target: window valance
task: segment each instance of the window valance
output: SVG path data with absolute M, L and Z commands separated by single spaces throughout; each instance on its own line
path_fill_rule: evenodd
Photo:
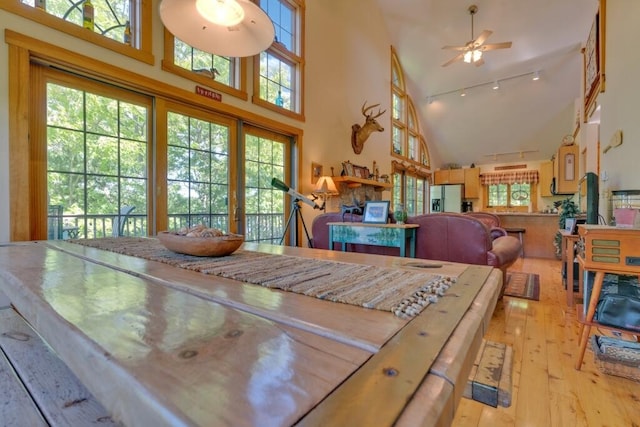
M 512 171 L 496 172 L 484 173 L 480 175 L 482 185 L 506 184 L 527 183 L 534 184 L 539 182 L 539 174 L 537 170 L 526 170 L 524 171 Z

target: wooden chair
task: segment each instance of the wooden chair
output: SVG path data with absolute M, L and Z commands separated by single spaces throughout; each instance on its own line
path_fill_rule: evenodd
M 125 205 L 120 210 L 119 214 L 113 218 L 112 225 L 112 237 L 119 237 L 124 235 L 124 229 L 127 222 L 128 218 L 131 213 L 135 208 L 135 206 L 131 206 Z

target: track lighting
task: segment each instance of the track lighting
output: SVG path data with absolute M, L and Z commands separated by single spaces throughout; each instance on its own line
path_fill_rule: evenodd
M 535 71 L 506 77 L 462 88 L 434 94 L 427 96 L 427 103 L 431 104 L 436 97 L 440 97 L 444 95 L 454 94 L 458 94 L 461 96 L 466 96 L 469 90 L 491 85 L 490 87 L 494 90 L 502 89 L 501 88 L 500 82 L 503 82 L 527 76 L 531 76 L 532 81 L 536 81 L 540 79 L 540 70 Z

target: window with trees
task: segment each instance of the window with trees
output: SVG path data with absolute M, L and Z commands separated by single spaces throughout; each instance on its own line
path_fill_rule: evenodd
M 229 207 L 228 203 L 229 187 L 229 157 L 230 134 L 228 126 L 178 113 L 168 112 L 167 123 L 167 209 L 170 229 L 178 229 L 198 224 L 202 224 L 224 230 L 229 230 Z
M 412 167 L 406 167 L 401 163 L 394 161 L 392 163 L 393 171 L 393 180 L 392 201 L 394 207 L 401 203 L 403 204 L 408 214 L 412 216 L 423 214 L 427 212 L 426 207 L 426 192 L 428 183 L 425 176 Z
M 140 0 L 81 0 L 77 1 L 61 0 L 7 0 L 0 3 L 0 7 L 16 14 L 63 32 L 148 63 L 153 64 L 151 37 L 151 26 L 147 24 L 151 22 L 152 3 Z M 83 16 L 90 16 L 92 19 L 83 19 Z
M 412 101 L 406 90 L 403 72 L 396 54 L 392 47 L 391 54 L 391 92 L 392 106 L 391 155 L 401 161 L 393 161 L 394 175 L 393 199 L 395 205 L 402 202 L 410 215 L 420 214 L 425 212 L 426 203 L 425 199 L 427 170 L 430 166 L 429 155 L 426 142 L 420 131 L 418 117 Z
M 531 204 L 532 209 L 536 209 L 537 199 L 536 190 L 538 179 L 538 172 L 533 170 L 526 170 L 522 171 L 512 171 L 489 173 L 483 173 L 480 180 L 485 187 L 485 206 L 492 208 L 499 208 L 512 209 L 515 211 L 526 211 Z
M 191 80 L 219 91 L 247 101 L 246 85 L 242 70 L 246 65 L 246 59 L 221 56 L 205 52 L 192 47 L 178 38 L 174 37 L 169 31 L 165 30 L 164 42 L 165 46 L 165 55 L 161 65 L 163 70 Z
M 260 4 L 271 19 L 275 28 L 275 42 L 265 51 L 256 56 L 254 63 L 254 88 L 258 88 L 254 94 L 253 101 L 257 104 L 295 118 L 303 118 L 303 66 L 304 62 L 303 45 L 304 13 L 304 4 L 302 0 L 260 0 Z
M 149 166 L 149 146 L 150 100 L 143 96 L 89 82 L 82 85 L 70 84 L 65 75 L 58 72 L 47 71 L 46 100 L 46 171 L 49 212 L 48 231 L 49 238 L 66 238 L 70 237 L 93 238 L 118 235 L 117 224 L 114 220 L 124 206 L 135 206 L 135 213 L 124 226 L 125 234 L 147 235 L 147 201 Z
M 252 127 L 246 127 L 244 140 L 245 152 L 244 171 L 245 191 L 244 195 L 245 217 L 245 240 L 249 241 L 279 244 L 285 234 L 285 215 L 290 212 L 286 202 L 291 198 L 282 191 L 275 188 L 271 185 L 272 179 L 276 178 L 283 182 L 290 182 L 289 169 L 291 144 L 289 139 L 275 133 Z M 292 223 L 291 227 L 295 228 L 298 224 Z
M 286 219 L 290 211 L 289 195 L 270 186 L 273 176 L 297 187 L 293 152 L 299 130 L 290 126 L 257 121 L 254 125 L 244 122 L 243 117 L 212 112 L 209 103 L 186 105 L 185 99 L 151 79 L 140 76 L 125 89 L 114 84 L 120 75 L 104 76 L 110 83 L 98 82 L 102 63 L 92 58 L 83 58 L 76 64 L 74 55 L 30 40 L 14 39 L 10 33 L 6 41 L 14 49 L 35 55 L 35 60 L 29 60 L 29 54 L 11 55 L 10 74 L 22 69 L 28 78 L 20 91 L 30 99 L 10 112 L 12 118 L 29 117 L 29 128 L 20 128 L 11 143 L 12 175 L 10 182 L 12 206 L 18 206 L 31 220 L 12 227 L 11 236 L 17 240 L 46 239 L 49 223 L 59 219 L 63 233 L 50 238 L 93 237 L 113 234 L 113 221 L 123 206 L 136 206 L 125 226 L 124 235 L 145 235 L 172 228 L 168 213 L 190 217 L 192 221 L 205 222 L 197 214 L 204 212 L 205 219 L 221 228 L 227 223 L 227 231 L 245 234 L 247 241 L 279 242 L 286 237 L 295 238 L 296 225 L 284 235 Z M 74 73 L 63 72 L 60 67 L 39 65 L 55 57 L 74 65 Z M 93 77 L 81 77 L 83 69 Z M 30 138 L 29 147 L 19 142 Z M 17 47 L 16 42 L 27 43 L 26 47 Z

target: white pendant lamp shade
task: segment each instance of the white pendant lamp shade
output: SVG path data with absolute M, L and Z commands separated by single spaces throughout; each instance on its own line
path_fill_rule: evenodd
M 160 7 L 160 17 L 165 26 L 174 36 L 193 47 L 206 52 L 222 56 L 239 57 L 253 56 L 265 50 L 273 43 L 275 34 L 273 24 L 268 16 L 259 6 L 248 0 L 162 0 Z

